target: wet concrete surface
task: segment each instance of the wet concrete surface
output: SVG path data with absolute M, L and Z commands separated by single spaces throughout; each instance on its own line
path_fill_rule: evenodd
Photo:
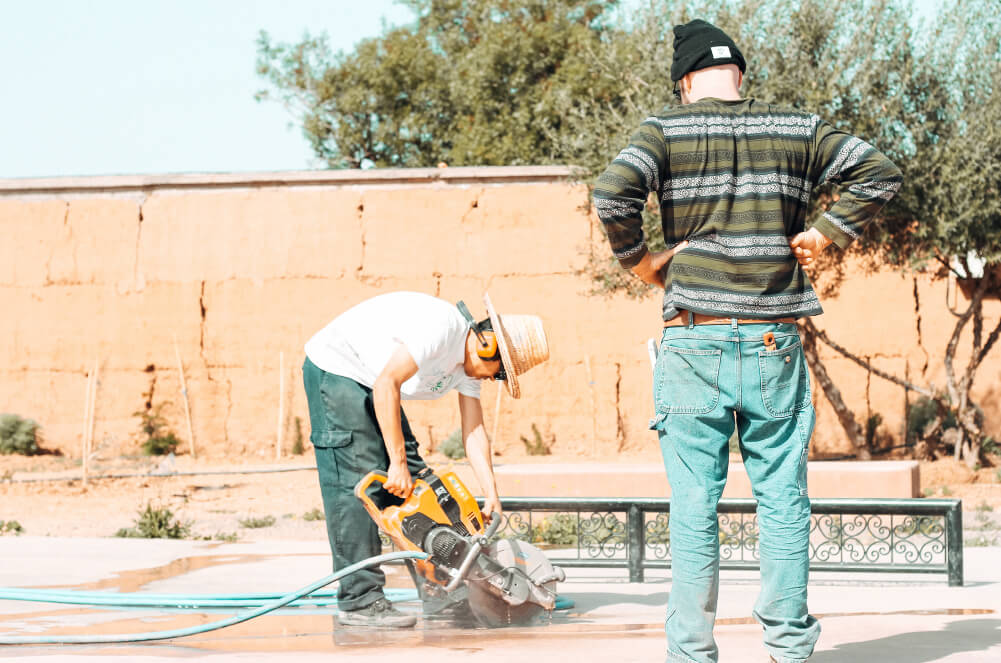
M 226 629 L 175 640 L 125 645 L 41 645 L 0 647 L 0 657 L 31 661 L 138 661 L 201 660 L 220 662 L 381 660 L 406 662 L 495 661 L 663 661 L 665 649 L 663 617 L 670 587 L 670 571 L 650 571 L 646 583 L 628 583 L 623 570 L 570 569 L 558 592 L 576 605 L 537 625 L 495 629 L 474 628 L 449 619 L 421 617 L 415 629 L 383 630 L 340 627 L 331 608 L 287 608 Z M 942 576 L 870 574 L 813 574 L 810 591 L 811 608 L 824 629 L 813 662 L 876 661 L 880 663 L 975 663 L 1001 660 L 1001 548 L 971 548 L 966 551 L 966 587 L 948 588 Z M 324 543 L 271 541 L 251 543 L 22 537 L 0 539 L 0 587 L 54 587 L 105 591 L 186 594 L 286 593 L 329 573 L 329 553 Z M 7 635 L 52 635 L 76 633 L 132 633 L 181 628 L 222 619 L 238 611 L 124 610 L 0 600 L 0 633 Z M 756 572 L 723 572 L 716 635 L 723 663 L 768 660 L 759 627 L 750 616 L 758 588 Z M 389 587 L 413 587 L 403 566 L 386 567 Z M 400 602 L 400 609 L 421 615 L 419 602 Z

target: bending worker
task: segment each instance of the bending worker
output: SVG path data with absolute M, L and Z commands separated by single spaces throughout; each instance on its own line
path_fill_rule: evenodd
M 503 380 L 512 397 L 520 397 L 518 376 L 548 358 L 548 345 L 541 321 L 537 316 L 515 315 L 497 316 L 488 295 L 483 295 L 489 317 L 476 323 L 461 302 L 459 307 L 426 294 L 399 292 L 376 296 L 342 313 L 306 343 L 303 375 L 328 535 L 335 571 L 381 553 L 377 527 L 354 494 L 354 486 L 371 470 L 383 470 L 388 476 L 381 492 L 373 497 L 380 509 L 410 495 L 413 488 L 413 475 L 427 467 L 418 452 L 418 444 L 401 407 L 401 400 L 439 399 L 453 389 L 457 391 L 463 441 L 468 458 L 485 497 L 484 516 L 501 513 L 480 400 L 480 380 L 487 379 Z M 413 627 L 417 618 L 397 611 L 384 597 L 385 576 L 379 568 L 366 568 L 343 579 L 338 588 L 339 622 L 350 626 Z
M 757 502 L 761 589 L 754 611 L 773 661 L 792 663 L 806 660 L 812 653 L 821 627 L 807 609 L 808 553 L 810 522 L 806 461 L 815 420 L 807 368 L 795 320 L 823 312 L 804 268 L 832 243 L 846 248 L 901 186 L 901 171 L 874 147 L 807 112 L 777 106 L 739 95 L 746 63 L 735 43 L 721 30 L 702 20 L 675 27 L 671 74 L 682 103 L 645 120 L 599 179 L 592 197 L 616 258 L 642 280 L 663 289 L 663 332 L 654 374 L 655 427 L 672 493 L 670 517 L 672 582 L 666 617 L 667 660 L 688 663 L 715 663 L 719 655 L 713 632 L 719 585 L 719 544 L 716 508 L 726 481 L 729 439 L 736 425 L 745 467 Z M 641 214 L 650 192 L 656 193 L 667 251 L 649 253 L 644 238 Z M 824 183 L 841 183 L 841 197 L 807 228 L 806 221 L 812 187 Z

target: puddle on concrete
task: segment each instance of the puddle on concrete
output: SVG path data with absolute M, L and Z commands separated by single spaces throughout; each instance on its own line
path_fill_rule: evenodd
M 423 619 L 415 629 L 371 629 L 339 626 L 333 614 L 286 614 L 265 616 L 221 630 L 181 639 L 143 644 L 72 646 L 88 653 L 128 656 L 157 647 L 157 654 L 198 655 L 207 652 L 250 652 L 328 651 L 332 648 L 349 648 L 353 650 L 424 647 L 473 652 L 491 648 L 494 642 L 544 638 L 551 640 L 569 639 L 578 640 L 583 637 L 606 637 L 627 633 L 631 636 L 663 637 L 663 623 L 643 624 L 596 623 L 588 620 L 586 615 L 556 613 L 548 624 L 497 629 L 456 627 L 449 619 Z M 71 626 L 64 623 L 38 634 L 51 635 L 78 633 L 137 633 L 186 627 L 218 620 L 220 615 L 194 614 L 149 615 Z M 995 614 L 992 609 L 945 609 L 941 610 L 923 610 L 844 612 L 816 615 L 821 619 L 844 617 L 904 615 L 923 616 L 937 615 L 958 616 Z M 755 624 L 753 617 L 718 619 L 719 626 Z M 89 609 L 62 611 L 64 616 L 94 614 Z M 420 609 L 415 604 L 406 606 L 408 612 L 417 613 Z M 32 653 L 40 653 L 37 648 L 31 648 Z M 39 617 L 42 613 L 35 613 L 30 617 Z
M 253 554 L 203 555 L 178 558 L 160 566 L 116 572 L 114 576 L 96 581 L 71 585 L 43 585 L 32 587 L 40 589 L 107 590 L 116 590 L 120 592 L 138 592 L 148 583 L 172 578 L 203 569 L 224 564 L 239 564 L 297 557 L 316 557 L 317 553 L 294 553 L 290 554 Z M 215 547 L 223 543 L 209 545 Z
M 427 647 L 474 652 L 489 648 L 494 642 L 539 638 L 577 640 L 583 637 L 608 637 L 627 633 L 631 636 L 663 637 L 663 622 L 627 624 L 597 622 L 585 612 L 556 612 L 546 624 L 498 629 L 471 628 L 467 621 L 460 624 L 448 617 L 425 616 L 415 629 L 385 630 L 339 626 L 332 614 L 312 607 L 299 613 L 292 608 L 220 630 L 176 640 L 117 645 L 75 645 L 62 647 L 91 654 L 99 652 L 117 656 L 133 656 L 155 646 L 157 654 L 185 656 L 216 652 L 328 651 L 336 647 L 357 649 Z M 169 611 L 99 609 L 76 606 L 56 609 L 47 604 L 39 611 L 0 615 L 0 631 L 7 632 L 16 622 L 19 634 L 45 635 L 141 633 L 176 629 L 214 622 L 241 611 L 188 613 Z M 180 558 L 159 566 L 119 572 L 112 577 L 77 585 L 71 589 L 137 592 L 150 583 L 225 564 L 242 564 L 296 557 L 316 557 L 316 553 L 252 554 L 202 555 Z M 995 614 L 991 609 L 924 610 L 840 612 L 815 615 L 820 619 L 868 616 L 958 616 Z M 413 587 L 404 565 L 386 565 L 388 586 Z M 756 624 L 752 617 L 717 619 L 717 626 Z M 51 649 L 51 645 L 11 649 L 36 655 Z M 419 603 L 401 604 L 404 611 L 420 614 Z M 6 650 L 0 656 L 15 655 Z

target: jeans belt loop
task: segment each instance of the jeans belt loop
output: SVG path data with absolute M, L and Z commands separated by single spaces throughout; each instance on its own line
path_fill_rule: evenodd
M 731 328 L 734 333 L 736 333 L 738 329 L 738 323 L 737 318 L 733 317 L 735 318 L 731 318 Z
M 687 311 L 688 317 L 688 327 L 689 329 L 693 329 L 695 324 L 694 321 L 694 313 L 691 311 Z

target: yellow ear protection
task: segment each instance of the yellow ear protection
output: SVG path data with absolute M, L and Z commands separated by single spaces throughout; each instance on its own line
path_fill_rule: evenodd
M 477 348 L 477 356 L 482 359 L 488 361 L 500 361 L 501 358 L 495 332 L 492 329 L 492 325 L 489 318 L 479 322 L 476 322 L 464 302 L 459 301 L 456 305 L 460 312 L 470 325 L 470 327 L 476 336 L 479 344 Z M 498 374 L 499 375 L 503 374 L 503 367 Z
M 485 360 L 499 360 L 499 350 L 495 334 L 491 331 L 479 331 L 477 335 L 480 345 L 477 349 L 477 356 Z

